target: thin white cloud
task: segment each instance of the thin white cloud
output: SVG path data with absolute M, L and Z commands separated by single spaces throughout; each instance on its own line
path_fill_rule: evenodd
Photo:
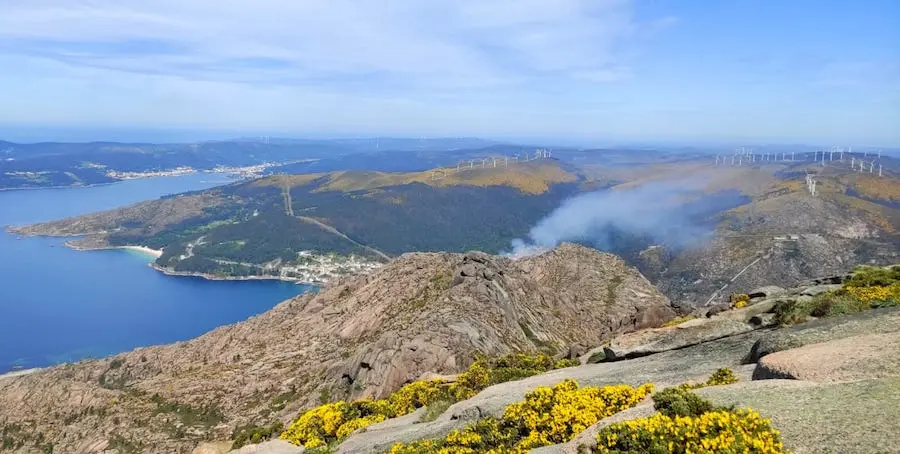
M 195 79 L 296 84 L 332 78 L 370 77 L 383 83 L 417 87 L 487 87 L 513 83 L 534 75 L 582 77 L 586 74 L 622 74 L 621 51 L 639 28 L 633 17 L 629 0 L 434 0 L 359 0 L 263 0 L 231 2 L 208 0 L 8 0 L 0 3 L 0 52 L 55 59 L 68 64 L 152 74 L 165 74 Z M 614 81 L 615 77 L 602 76 L 593 80 Z

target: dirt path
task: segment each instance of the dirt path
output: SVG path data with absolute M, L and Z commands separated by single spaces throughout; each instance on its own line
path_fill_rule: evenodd
M 299 219 L 305 222 L 312 223 L 329 232 L 341 237 L 358 246 L 366 249 L 386 260 L 390 260 L 390 256 L 376 249 L 358 242 L 352 239 L 343 233 L 332 227 L 313 218 L 304 216 L 295 216 Z
M 290 189 L 289 185 L 285 185 L 282 189 L 283 200 L 285 207 L 285 211 L 288 216 L 294 216 L 294 212 L 292 206 L 292 199 L 290 193 Z

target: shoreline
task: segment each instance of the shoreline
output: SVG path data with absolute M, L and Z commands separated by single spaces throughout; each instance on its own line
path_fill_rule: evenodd
M 136 246 L 132 245 L 120 246 L 81 246 L 73 243 L 74 239 L 63 243 L 67 247 L 76 251 L 91 251 L 114 250 L 131 250 L 154 258 L 158 258 L 162 256 L 163 250 L 154 249 L 144 246 Z
M 194 277 L 212 281 L 240 281 L 263 280 L 272 280 L 314 287 L 322 287 L 328 282 L 318 281 L 314 282 L 295 278 L 271 275 L 235 276 L 223 276 L 197 272 L 174 271 L 156 264 L 155 260 L 163 255 L 163 250 L 142 246 L 131 245 L 119 246 L 85 246 L 74 244 L 74 240 L 64 241 L 63 245 L 75 251 L 130 250 L 154 259 L 148 263 L 149 267 L 163 274 L 174 277 Z M 10 226 L 6 226 L 9 234 L 27 237 L 71 237 L 71 235 L 36 235 L 20 233 L 14 233 Z
M 109 182 L 88 184 L 74 185 L 41 186 L 39 187 L 6 187 L 0 188 L 0 191 L 34 190 L 51 189 L 69 189 L 88 188 L 104 186 L 120 183 L 128 180 L 118 180 Z
M 144 246 L 119 246 L 112 249 L 121 249 L 134 251 L 154 258 L 160 258 L 163 254 L 163 250 L 159 249 L 154 249 Z
M 153 269 L 168 276 L 179 277 L 193 277 L 200 278 L 212 281 L 241 281 L 264 280 L 272 280 L 309 286 L 320 287 L 327 283 L 321 282 L 311 282 L 293 278 L 269 275 L 257 276 L 222 276 L 196 272 L 192 272 L 176 271 L 160 266 L 155 263 L 151 263 L 147 265 Z
M 0 380 L 22 376 L 37 372 L 45 368 L 28 368 L 30 369 L 25 369 L 8 372 L 0 375 Z
M 185 173 L 181 173 L 170 175 L 151 175 L 135 177 L 113 179 L 116 181 L 100 183 L 63 185 L 30 187 L 1 187 L 0 191 L 34 190 L 55 189 L 73 189 L 98 187 L 117 184 L 124 182 L 152 178 L 178 177 L 190 175 L 205 174 L 237 175 L 240 177 L 236 180 L 247 179 L 239 174 L 224 172 L 218 172 L 211 170 L 194 170 L 196 171 Z M 235 181 L 229 181 L 221 184 L 229 184 Z

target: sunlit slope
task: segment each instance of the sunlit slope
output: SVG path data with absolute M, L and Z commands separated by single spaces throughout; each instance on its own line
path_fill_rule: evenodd
M 458 186 L 493 187 L 503 186 L 513 188 L 527 194 L 541 194 L 547 192 L 553 184 L 573 182 L 579 178 L 575 172 L 567 169 L 556 160 L 544 159 L 527 162 L 506 161 L 502 158 L 473 162 L 472 167 L 467 164 L 458 168 L 442 168 L 418 172 L 394 173 L 356 170 L 340 171 L 325 174 L 277 175 L 253 182 L 254 186 L 265 186 L 294 187 L 314 184 L 316 192 L 334 191 L 351 192 L 379 189 L 415 183 L 419 183 L 438 188 Z

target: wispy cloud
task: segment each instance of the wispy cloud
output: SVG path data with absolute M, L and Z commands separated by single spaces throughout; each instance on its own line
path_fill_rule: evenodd
M 13 0 L 0 3 L 0 52 L 52 59 L 71 65 L 149 74 L 162 74 L 201 80 L 284 84 L 289 85 L 364 77 L 384 83 L 426 87 L 488 87 L 519 82 L 524 78 L 550 75 L 612 82 L 628 75 L 621 51 L 642 26 L 633 19 L 629 0 L 458 0 L 419 1 L 415 0 L 372 1 L 331 0 L 227 2 L 204 0 L 113 1 L 109 0 Z
M 798 8 L 790 2 L 774 3 L 765 12 L 741 2 L 700 3 L 617 0 L 0 0 L 0 123 L 27 125 L 53 124 L 107 126 L 112 125 L 254 130 L 327 133 L 464 134 L 516 137 L 588 137 L 602 139 L 762 137 L 821 138 L 897 143 L 898 100 L 896 34 L 896 5 L 846 2 L 831 8 Z

